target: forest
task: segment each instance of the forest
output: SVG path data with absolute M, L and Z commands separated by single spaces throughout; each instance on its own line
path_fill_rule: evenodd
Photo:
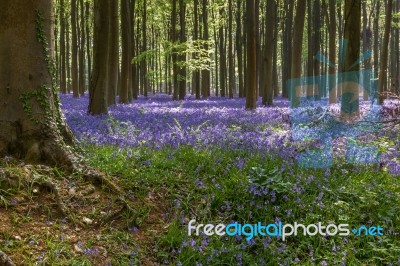
M 0 171 L 0 266 L 27 265 L 173 265 L 180 266 L 245 265 L 400 265 L 400 0 L 0 0 Z

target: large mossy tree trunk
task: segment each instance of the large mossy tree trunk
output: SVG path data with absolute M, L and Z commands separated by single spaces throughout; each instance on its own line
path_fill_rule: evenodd
M 11 155 L 29 162 L 60 166 L 68 168 L 73 167 L 75 156 L 69 147 L 73 144 L 73 137 L 65 122 L 60 110 L 58 97 L 56 88 L 55 69 L 52 53 L 53 49 L 52 45 L 53 23 L 52 0 L 2 0 L 0 4 L 0 16 L 2 20 L 0 27 L 0 156 Z

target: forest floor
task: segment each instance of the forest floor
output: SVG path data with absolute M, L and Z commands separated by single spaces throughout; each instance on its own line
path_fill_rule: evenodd
M 85 115 L 87 98 L 76 100 L 68 96 L 62 99 L 64 111 L 68 122 L 80 141 L 89 165 L 98 169 L 123 188 L 133 206 L 133 211 L 124 211 L 121 217 L 106 222 L 105 214 L 119 208 L 116 196 L 103 189 L 96 189 L 76 176 L 68 179 L 66 197 L 76 215 L 66 219 L 58 210 L 54 195 L 37 187 L 16 191 L 0 185 L 0 249 L 7 253 L 19 265 L 289 265 L 400 265 L 400 180 L 397 176 L 399 135 L 397 129 L 377 136 L 374 142 L 382 152 L 382 164 L 355 165 L 343 159 L 343 141 L 334 142 L 333 167 L 324 169 L 308 169 L 300 167 L 295 158 L 304 145 L 294 145 L 287 133 L 290 131 L 287 102 L 278 99 L 274 107 L 247 112 L 242 109 L 242 100 L 210 100 L 172 102 L 165 96 L 147 100 L 141 99 L 138 103 L 112 108 L 108 117 L 93 117 Z M 247 240 L 245 236 L 228 237 L 210 236 L 188 236 L 188 222 L 196 218 L 196 223 L 225 224 L 237 221 L 241 223 L 300 223 L 349 224 L 350 228 L 381 226 L 385 233 L 381 236 L 368 236 L 352 233 L 348 236 L 290 236 L 285 242 L 279 237 L 257 237 Z M 17 163 L 1 160 L 0 168 L 18 172 L 21 168 Z M 62 177 L 62 172 L 52 168 L 51 175 Z M 31 174 L 43 174 L 40 169 L 29 168 Z

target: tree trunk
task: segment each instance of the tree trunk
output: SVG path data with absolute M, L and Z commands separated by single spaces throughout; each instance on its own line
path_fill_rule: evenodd
M 329 0 L 329 57 L 330 61 L 334 64 L 336 63 L 336 26 L 337 28 L 336 21 L 336 1 L 334 0 Z M 333 104 L 337 102 L 337 96 L 336 91 L 331 89 L 330 87 L 329 94 L 329 103 Z M 335 67 L 330 66 L 329 70 L 329 74 L 333 75 L 337 72 L 335 68 Z M 330 86 L 334 86 L 336 84 L 330 84 Z M 336 81 L 333 82 L 336 83 Z
M 374 38 L 374 49 L 373 47 L 374 53 L 373 51 L 374 57 L 374 68 L 375 72 L 378 72 L 379 64 L 379 26 L 380 6 L 380 1 L 376 1 L 376 3 L 374 15 L 373 29 L 374 33 L 373 32 Z
M 246 109 L 256 109 L 257 97 L 257 76 L 256 72 L 257 68 L 256 49 L 256 34 L 257 34 L 255 26 L 256 21 L 255 20 L 255 0 L 246 0 L 246 7 L 247 29 L 247 74 L 248 78 L 246 98 Z
M 129 80 L 131 68 L 130 69 L 131 63 L 131 26 L 130 24 L 131 22 L 129 14 L 129 0 L 121 0 L 121 22 L 122 44 L 122 48 L 121 71 L 121 86 L 119 102 L 125 104 L 129 102 L 128 98 L 129 84 L 130 84 Z
M 142 52 L 145 52 L 147 49 L 147 4 L 147 0 L 143 0 L 143 9 L 142 28 Z M 148 88 L 147 69 L 147 59 L 145 59 L 141 61 L 141 68 L 143 80 L 142 86 L 143 88 L 143 94 L 146 98 L 148 95 Z
M 86 89 L 85 68 L 85 45 L 86 41 L 85 30 L 85 23 L 84 6 L 84 2 L 83 0 L 79 0 L 80 12 L 80 39 L 79 60 L 79 92 L 81 96 L 85 93 Z
M 91 4 L 88 0 L 86 3 L 85 1 L 85 8 L 86 28 L 86 47 L 87 63 L 88 61 L 87 68 L 87 80 L 90 81 L 91 73 L 92 70 L 91 53 L 92 48 L 91 50 L 90 27 L 91 22 L 90 17 L 90 12 Z
M 131 55 L 133 59 L 136 55 L 135 48 L 137 42 L 138 42 L 137 38 L 135 34 L 135 24 L 136 0 L 131 0 L 131 17 L 130 21 L 131 27 Z M 138 97 L 139 86 L 138 81 L 137 68 L 137 64 L 135 64 L 137 63 L 131 64 L 131 88 L 128 90 L 131 91 L 132 97 L 135 101 Z
M 239 92 L 239 97 L 243 97 L 245 96 L 244 89 L 244 80 L 243 73 L 244 75 L 243 56 L 243 45 L 242 26 L 241 5 L 242 1 L 241 0 L 237 0 L 236 22 L 236 42 L 237 58 L 238 66 Z
M 291 78 L 292 53 L 292 39 L 293 17 L 295 2 L 291 0 L 285 0 L 285 6 L 287 6 L 287 13 L 285 14 L 284 29 L 283 33 L 284 35 L 282 46 L 283 50 L 282 59 L 283 57 L 282 72 L 282 91 L 283 97 L 287 97 L 288 93 L 286 84 L 287 80 Z
M 378 88 L 379 96 L 379 101 L 382 105 L 385 99 L 387 97 L 384 95 L 385 91 L 384 89 L 387 82 L 387 76 L 388 50 L 392 17 L 392 14 L 393 0 L 388 0 L 387 5 L 385 23 L 384 35 L 382 43 L 381 52 L 381 58 L 379 76 Z
M 207 5 L 208 1 L 207 0 L 203 0 L 202 10 L 203 26 L 203 40 L 205 41 L 204 48 L 207 51 L 209 48 L 208 42 L 209 40 L 208 16 Z M 202 78 L 201 82 L 202 90 L 203 97 L 209 97 L 210 95 L 210 71 L 209 69 L 206 69 L 202 70 Z
M 371 37 L 372 37 L 370 29 L 368 26 L 367 4 L 364 0 L 362 4 L 363 14 L 363 52 L 364 54 L 370 50 L 371 48 Z M 365 75 L 364 77 L 363 75 L 363 87 L 365 88 L 369 88 L 370 86 L 370 76 Z M 370 58 L 366 58 L 364 62 L 364 66 L 366 70 L 372 69 L 371 68 L 371 62 Z M 363 98 L 366 102 L 369 98 L 369 94 L 368 96 L 367 90 L 363 90 Z
M 110 29 L 110 0 L 95 0 L 94 15 L 95 21 L 94 25 L 93 50 L 93 70 L 90 89 L 89 91 L 90 97 L 88 113 L 93 115 L 104 114 L 108 114 L 108 105 L 107 101 L 108 97 L 109 75 L 109 55 L 110 51 L 109 47 Z
M 275 20 L 274 27 L 274 32 L 273 36 L 274 36 L 273 41 L 274 45 L 273 58 L 273 89 L 274 97 L 278 97 L 279 93 L 278 76 L 278 43 L 279 23 L 278 11 L 279 9 L 279 1 L 273 1 L 274 5 L 274 14 Z
M 71 16 L 72 38 L 72 44 L 71 42 L 72 50 L 72 64 L 71 68 L 72 76 L 72 85 L 73 95 L 75 98 L 79 97 L 79 79 L 78 58 L 78 46 L 77 25 L 77 0 L 71 0 Z
M 228 44 L 229 72 L 229 82 L 228 84 L 229 98 L 233 99 L 233 91 L 235 87 L 235 67 L 234 63 L 233 46 L 233 25 L 232 27 L 233 21 L 233 12 L 232 1 L 234 0 L 229 0 L 228 5 L 229 5 L 228 9 L 229 14 L 228 31 Z
M 274 0 L 267 0 L 266 11 L 266 17 L 269 18 L 268 21 L 269 27 L 267 24 L 266 27 L 265 38 L 264 59 L 263 57 L 265 67 L 263 75 L 265 75 L 265 79 L 263 83 L 264 88 L 263 97 L 262 101 L 264 105 L 271 106 L 273 102 L 273 58 L 274 40 L 270 37 L 273 36 L 273 26 L 269 25 L 275 25 L 274 8 Z
M 194 41 L 196 42 L 196 46 L 199 39 L 199 25 L 198 6 L 198 0 L 194 0 Z M 197 100 L 200 99 L 201 95 L 200 88 L 200 73 L 198 69 L 197 69 L 193 71 L 193 84 L 195 93 L 195 97 Z M 195 51 L 194 55 L 194 59 L 198 59 L 198 55 Z
M 297 0 L 296 14 L 294 23 L 293 36 L 292 58 L 291 71 L 291 78 L 300 78 L 302 73 L 301 59 L 302 53 L 302 45 L 304 29 L 305 16 L 306 12 L 306 0 Z M 296 94 L 296 90 L 292 88 L 290 97 L 291 101 L 291 107 L 298 107 L 300 103 L 299 95 Z
M 111 8 L 110 6 L 110 24 L 109 47 L 109 61 L 108 66 L 109 70 L 108 77 L 109 81 L 107 102 L 108 106 L 115 105 L 116 103 L 116 96 L 118 88 L 118 78 L 119 56 L 119 1 L 115 0 L 110 1 Z
M 0 156 L 8 154 L 35 163 L 42 163 L 70 168 L 73 163 L 73 153 L 66 147 L 73 144 L 73 138 L 63 118 L 60 108 L 56 86 L 54 62 L 52 56 L 53 49 L 52 12 L 52 0 L 2 0 L 0 4 L 0 16 L 2 20 L 0 28 L 0 106 L 2 106 L 0 114 Z
M 186 95 L 186 65 L 185 67 L 186 59 L 186 53 L 182 52 L 180 56 L 180 63 L 181 65 L 179 71 L 179 100 L 184 100 L 184 99 Z M 180 18 L 180 43 L 183 45 L 186 41 L 186 20 L 185 16 L 186 12 L 186 5 L 184 0 L 179 0 L 179 6 L 180 10 L 179 14 Z
M 61 60 L 60 65 L 61 63 L 60 72 L 60 91 L 65 94 L 67 91 L 66 78 L 66 55 L 65 30 L 65 7 L 64 0 L 60 0 L 60 58 Z
M 177 64 L 178 58 L 177 52 L 175 47 L 173 47 L 172 51 L 172 55 L 173 75 L 173 100 L 178 100 L 179 96 L 178 85 L 179 87 L 178 80 L 178 68 Z M 171 41 L 173 46 L 176 46 L 177 38 L 177 32 L 176 28 L 177 20 L 177 0 L 172 0 L 172 5 L 171 26 Z
M 344 67 L 344 72 L 348 72 L 353 71 L 350 73 L 345 73 L 345 75 L 352 75 L 351 80 L 354 81 L 343 85 L 341 112 L 342 117 L 357 116 L 359 113 L 359 89 L 357 85 L 357 80 L 359 80 L 359 65 L 351 68 L 354 63 L 358 60 L 360 53 L 361 13 L 361 0 L 346 0 L 345 3 L 344 18 L 345 16 L 344 38 L 348 43 Z M 352 99 L 356 96 L 356 100 Z
M 221 22 L 221 24 L 218 31 L 219 45 L 219 70 L 220 68 L 219 75 L 219 86 L 221 98 L 226 96 L 226 54 L 224 36 L 224 27 Z M 222 19 L 224 15 L 222 9 L 220 9 L 220 19 Z

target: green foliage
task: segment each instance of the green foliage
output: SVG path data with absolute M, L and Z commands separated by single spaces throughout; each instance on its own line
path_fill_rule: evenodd
M 220 237 L 207 238 L 208 244 L 199 251 L 203 237 L 193 237 L 194 247 L 188 244 L 190 240 L 187 234 L 187 220 L 196 218 L 197 223 L 228 223 L 232 220 L 243 222 L 273 222 L 278 216 L 286 223 L 299 222 L 309 224 L 318 222 L 329 223 L 359 225 L 369 222 L 380 225 L 387 231 L 396 231 L 400 218 L 396 213 L 400 213 L 400 182 L 385 172 L 366 167 L 343 165 L 327 170 L 307 170 L 287 165 L 282 161 L 264 158 L 243 152 L 225 152 L 217 149 L 196 151 L 189 147 L 182 147 L 176 150 L 118 149 L 111 147 L 87 147 L 90 163 L 111 175 L 118 175 L 126 188 L 134 192 L 137 197 L 144 197 L 153 192 L 163 193 L 163 199 L 158 203 L 168 207 L 165 215 L 168 230 L 160 235 L 153 252 L 148 255 L 170 265 L 176 265 L 179 261 L 184 265 L 194 265 L 199 262 L 205 265 L 237 265 L 239 253 L 244 265 L 260 265 L 261 258 L 270 265 L 282 264 L 291 266 L 296 260 L 298 265 L 315 265 L 325 261 L 330 265 L 345 263 L 349 265 L 397 263 L 400 246 L 400 239 L 395 235 L 387 234 L 382 237 L 362 237 L 350 236 L 346 238 L 338 237 L 294 237 L 285 242 L 273 238 L 265 247 L 264 238 L 256 238 L 254 245 L 250 245 L 244 240 Z M 269 188 L 268 195 L 249 193 L 250 186 L 256 189 Z M 238 158 L 244 159 L 245 165 L 237 164 Z M 272 190 L 275 194 L 275 199 L 271 201 Z

